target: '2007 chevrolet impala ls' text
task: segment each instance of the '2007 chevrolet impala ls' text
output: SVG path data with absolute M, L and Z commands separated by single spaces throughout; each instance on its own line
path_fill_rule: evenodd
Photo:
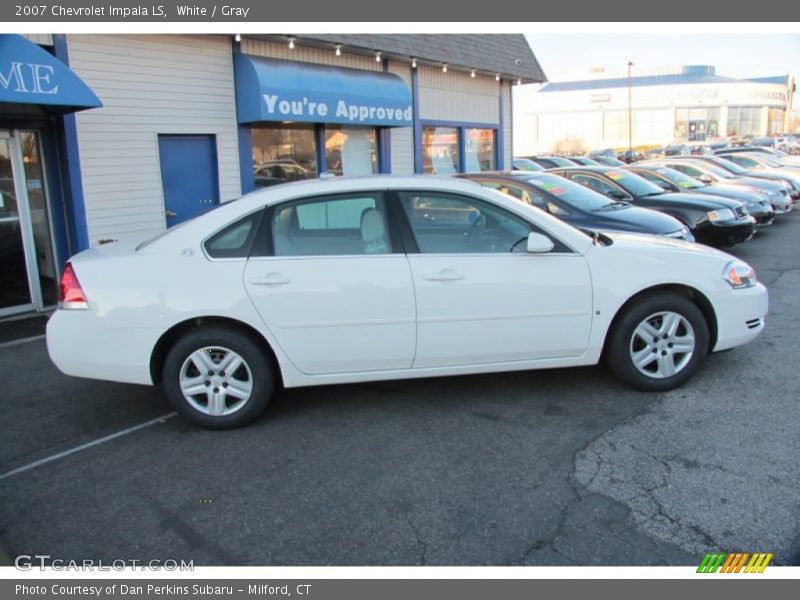
M 80 253 L 70 259 L 61 278 L 59 307 L 47 324 L 47 344 L 52 361 L 67 375 L 162 386 L 179 413 L 208 428 L 234 427 L 251 421 L 264 410 L 278 384 L 286 387 L 588 365 L 604 360 L 615 375 L 640 390 L 668 390 L 687 382 L 709 352 L 728 349 L 751 341 L 762 331 L 768 306 L 767 291 L 750 266 L 721 251 L 679 240 L 641 234 L 583 232 L 534 207 L 469 181 L 427 176 L 382 176 L 291 183 L 260 190 L 218 207 L 145 242 L 113 242 Z

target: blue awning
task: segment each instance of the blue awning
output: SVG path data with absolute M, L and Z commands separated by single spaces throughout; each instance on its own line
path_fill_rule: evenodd
M 397 126 L 411 126 L 413 118 L 412 100 L 409 88 L 399 77 L 389 73 L 334 67 L 236 54 L 234 58 L 238 120 L 241 124 L 268 121 L 330 123 L 349 125 Z
M 70 112 L 103 106 L 101 102 L 88 86 L 66 65 L 38 45 L 19 35 L 13 34 L 1 34 L 0 39 L 0 103 L 42 106 L 49 112 Z

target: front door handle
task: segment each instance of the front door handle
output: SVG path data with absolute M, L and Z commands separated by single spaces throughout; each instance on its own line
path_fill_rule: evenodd
M 250 283 L 254 285 L 264 285 L 268 286 L 277 285 L 282 285 L 290 283 L 290 279 L 278 273 L 271 273 L 265 276 L 250 279 Z
M 167 218 L 177 217 L 178 215 L 178 213 L 173 211 L 167 210 L 166 209 L 165 214 Z
M 464 275 L 457 272 L 451 269 L 445 269 L 437 273 L 423 275 L 423 278 L 429 281 L 441 281 L 439 282 L 454 281 L 464 279 Z

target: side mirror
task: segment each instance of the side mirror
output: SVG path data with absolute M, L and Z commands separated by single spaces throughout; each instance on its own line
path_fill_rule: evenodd
M 547 211 L 551 214 L 555 216 L 569 216 L 571 212 L 550 201 L 546 203 Z
M 542 234 L 535 232 L 531 232 L 528 237 L 526 251 L 529 253 L 546 253 L 552 251 L 554 248 L 554 243 L 550 238 Z
M 706 174 L 701 174 L 697 179 L 702 182 L 708 184 L 714 183 L 712 177 Z

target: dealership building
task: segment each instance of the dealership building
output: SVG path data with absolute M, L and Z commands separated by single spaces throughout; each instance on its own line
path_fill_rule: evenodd
M 522 35 L 0 35 L 0 317 L 54 306 L 60 267 L 72 253 L 122 237 L 147 237 L 253 189 L 292 180 L 335 175 L 449 173 L 506 168 L 511 164 L 512 85 L 545 81 L 544 74 Z
M 762 136 L 789 131 L 793 96 L 796 88 L 793 75 L 748 79 L 736 79 L 718 75 L 713 66 L 683 66 L 648 70 L 636 69 L 628 79 L 627 73 L 611 76 L 601 72 L 585 80 L 546 83 L 535 96 L 532 110 L 524 110 L 519 130 L 526 132 L 515 146 L 519 154 L 589 151 L 602 148 L 627 148 L 629 141 L 629 119 L 632 125 L 633 145 L 663 145 L 675 141 L 703 141 L 731 137 Z

